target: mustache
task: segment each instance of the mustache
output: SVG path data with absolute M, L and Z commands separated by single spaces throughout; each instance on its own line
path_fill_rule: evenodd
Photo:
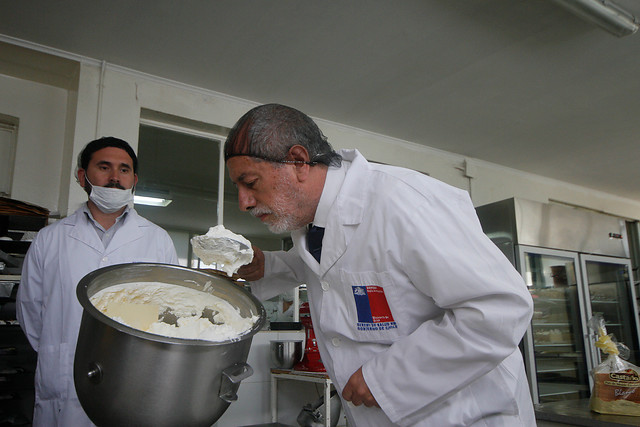
M 254 207 L 249 211 L 251 215 L 255 216 L 253 217 L 259 217 L 257 216 L 268 214 L 272 214 L 273 212 L 269 209 L 262 207 Z
M 109 183 L 104 186 L 104 187 L 109 188 L 116 188 L 124 190 L 127 190 L 118 182 L 109 182 Z

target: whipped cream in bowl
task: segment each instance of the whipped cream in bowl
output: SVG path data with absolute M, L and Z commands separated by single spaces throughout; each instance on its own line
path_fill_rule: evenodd
M 134 282 L 115 285 L 101 290 L 90 298 L 91 303 L 103 313 L 119 323 L 153 334 L 169 337 L 215 341 L 233 340 L 250 330 L 258 319 L 257 315 L 244 317 L 227 301 L 212 294 L 188 287 L 173 284 L 157 282 Z

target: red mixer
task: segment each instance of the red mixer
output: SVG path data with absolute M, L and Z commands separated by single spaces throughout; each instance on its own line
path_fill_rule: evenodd
M 305 302 L 300 305 L 300 320 L 305 328 L 306 337 L 305 342 L 304 356 L 302 360 L 294 366 L 294 370 L 318 372 L 327 372 L 321 360 L 310 314 L 309 303 Z

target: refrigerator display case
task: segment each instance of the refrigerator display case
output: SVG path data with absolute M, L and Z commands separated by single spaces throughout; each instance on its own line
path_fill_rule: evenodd
M 553 204 L 545 204 L 519 199 L 510 199 L 476 208 L 485 233 L 502 251 L 522 275 L 534 301 L 534 315 L 521 344 L 534 403 L 589 398 L 594 382 L 589 372 L 604 358 L 594 344 L 593 333 L 587 326 L 589 319 L 598 313 L 603 315 L 608 333 L 613 333 L 616 339 L 631 349 L 630 363 L 639 364 L 639 332 L 637 307 L 624 220 L 609 215 Z
M 585 283 L 586 313 L 589 318 L 593 315 L 600 313 L 606 322 L 607 333 L 613 334 L 619 342 L 625 343 L 630 350 L 628 361 L 636 365 L 640 365 L 637 310 L 629 310 L 635 307 L 636 297 L 632 279 L 632 272 L 630 260 L 589 255 L 581 255 L 581 269 L 583 273 L 583 279 Z M 595 352 L 593 362 L 594 366 L 602 362 L 604 356 L 602 352 Z

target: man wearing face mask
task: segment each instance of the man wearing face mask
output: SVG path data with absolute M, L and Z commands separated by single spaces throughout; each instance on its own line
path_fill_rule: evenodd
M 36 396 L 33 426 L 92 426 L 91 422 L 82 409 L 76 394 L 73 379 L 73 361 L 82 312 L 82 308 L 76 297 L 76 285 L 85 275 L 98 268 L 116 264 L 135 262 L 153 262 L 177 264 L 178 260 L 172 240 L 164 230 L 138 215 L 133 208 L 133 193 L 137 178 L 137 158 L 134 151 L 125 141 L 112 137 L 105 137 L 91 142 L 79 153 L 77 174 L 78 181 L 88 194 L 88 201 L 71 215 L 41 230 L 33 241 L 25 258 L 17 299 L 17 313 L 20 324 L 33 348 L 39 353 L 35 379 Z

